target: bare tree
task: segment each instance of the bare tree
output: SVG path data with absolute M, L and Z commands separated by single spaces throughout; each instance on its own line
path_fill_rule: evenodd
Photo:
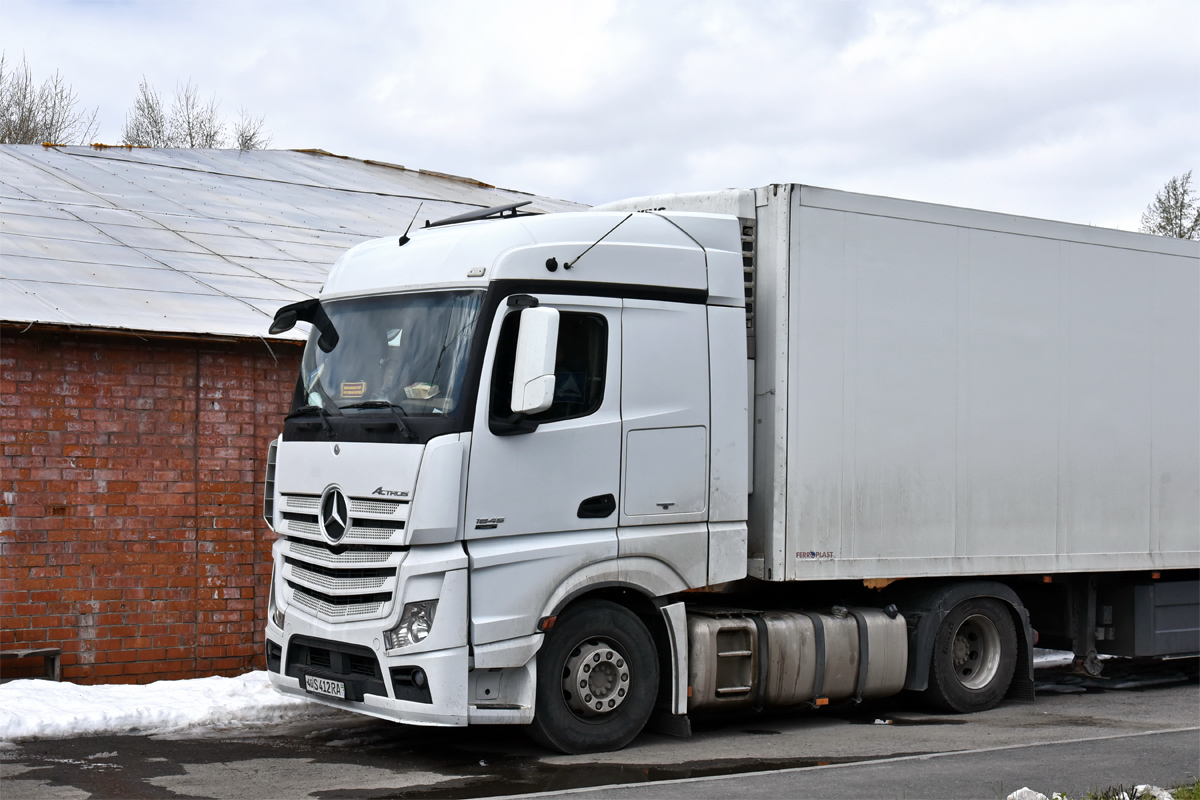
M 1200 239 L 1200 203 L 1190 187 L 1192 173 L 1190 169 L 1185 174 L 1171 178 L 1157 194 L 1154 201 L 1148 205 L 1141 218 L 1141 231 L 1145 233 L 1194 240 Z
M 134 108 L 127 113 L 123 133 L 123 144 L 147 147 L 172 147 L 166 116 L 159 96 L 144 78 L 140 84 Z
M 97 120 L 98 109 L 78 109 L 78 99 L 72 88 L 57 71 L 39 87 L 35 87 L 31 71 L 24 57 L 19 67 L 9 68 L 5 54 L 0 53 L 0 144 L 34 144 L 38 143 L 83 144 L 94 136 L 98 127 Z
M 271 144 L 271 136 L 264 130 L 265 118 L 261 116 L 255 117 L 248 114 L 245 109 L 239 109 L 239 118 L 233 125 L 233 134 L 234 144 L 242 151 L 264 149 Z
M 169 125 L 174 146 L 188 148 L 220 148 L 225 144 L 224 131 L 225 124 L 218 114 L 219 106 L 214 94 L 206 102 L 200 98 L 198 90 L 190 81 L 186 84 L 176 87 Z
M 127 113 L 123 135 L 123 144 L 149 147 L 220 148 L 226 146 L 228 125 L 219 114 L 219 104 L 214 95 L 206 100 L 201 97 L 197 88 L 190 82 L 177 86 L 169 113 L 165 110 L 160 97 L 143 77 L 133 109 Z M 271 142 L 263 129 L 265 118 L 249 116 L 243 109 L 237 121 L 231 125 L 233 142 L 240 150 L 263 149 Z

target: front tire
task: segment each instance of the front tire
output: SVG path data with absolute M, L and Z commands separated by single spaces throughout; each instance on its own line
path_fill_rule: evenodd
M 925 698 L 934 709 L 954 713 L 969 713 L 987 710 L 997 705 L 1007 692 L 1015 670 L 1017 650 L 1016 630 L 1011 614 L 1003 603 L 992 598 L 976 597 L 960 603 L 942 621 L 935 640 Z
M 549 748 L 570 754 L 611 751 L 624 747 L 642 730 L 655 704 L 660 673 L 653 639 L 643 622 L 628 609 L 608 601 L 589 601 L 568 609 L 550 630 L 539 653 L 535 716 L 529 732 L 536 741 Z

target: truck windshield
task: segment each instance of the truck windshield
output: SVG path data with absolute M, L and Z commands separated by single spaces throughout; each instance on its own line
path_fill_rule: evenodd
M 332 352 L 325 353 L 317 346 L 318 330 L 312 331 L 303 356 L 300 381 L 293 409 L 332 412 L 384 408 L 408 416 L 449 416 L 456 411 L 462 392 L 467 355 L 483 297 L 479 290 L 396 295 L 333 301 L 322 305 L 340 336 Z

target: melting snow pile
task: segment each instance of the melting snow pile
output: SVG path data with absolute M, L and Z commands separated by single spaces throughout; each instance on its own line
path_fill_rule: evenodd
M 1147 784 L 1134 786 L 1132 798 L 1123 788 L 1110 789 L 1101 796 L 1114 798 L 1114 800 L 1174 800 L 1173 794 L 1165 789 Z M 1069 800 L 1066 796 L 1056 792 L 1050 797 L 1026 787 L 1025 787 L 1007 796 L 1006 800 Z
M 285 722 L 321 716 L 338 715 L 344 713 L 303 699 L 281 695 L 271 689 L 266 672 L 256 671 L 232 678 L 218 677 L 157 682 L 144 685 L 100 685 L 88 686 L 40 680 L 16 680 L 0 685 L 0 740 L 11 741 L 25 739 L 120 733 L 158 733 L 202 726 L 230 726 Z

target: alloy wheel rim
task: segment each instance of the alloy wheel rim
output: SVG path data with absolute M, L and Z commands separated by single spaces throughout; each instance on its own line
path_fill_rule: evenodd
M 987 616 L 976 614 L 968 617 L 961 622 L 954 634 L 951 645 L 954 674 L 959 683 L 967 689 L 977 690 L 985 687 L 994 679 L 999 670 L 1001 645 L 999 633 L 994 622 Z
M 627 658 L 617 649 L 615 644 L 603 639 L 589 639 L 579 644 L 567 658 L 563 673 L 562 686 L 564 697 L 570 710 L 578 716 L 588 718 L 600 717 L 616 712 L 627 699 L 631 683 L 631 674 Z

